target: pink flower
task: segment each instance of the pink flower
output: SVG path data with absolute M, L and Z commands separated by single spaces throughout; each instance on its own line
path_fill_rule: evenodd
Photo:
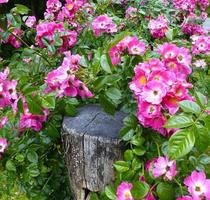
M 161 54 L 164 60 L 171 60 L 176 58 L 178 51 L 178 47 L 176 45 L 169 43 L 165 43 L 162 45 L 158 46 L 158 50 L 157 52 Z
M 118 186 L 117 191 L 117 200 L 134 200 L 134 198 L 132 196 L 131 191 L 132 187 L 133 187 L 131 183 L 123 182 Z
M 4 138 L 0 137 L 0 153 L 3 154 L 7 148 L 8 146 L 8 142 L 6 138 Z
M 173 5 L 174 3 L 175 8 L 188 11 L 194 11 L 196 5 L 196 1 L 194 0 L 173 0 Z
M 204 198 L 209 199 L 210 197 L 210 189 L 209 191 L 210 185 L 210 179 L 206 179 L 206 176 L 204 172 L 201 172 L 193 171 L 191 175 L 186 178 L 185 177 L 184 184 L 189 187 L 188 188 L 189 193 L 192 195 L 193 199 L 194 200 L 199 200 Z
M 206 55 L 210 54 L 210 36 L 200 35 L 202 36 L 192 36 L 192 50 L 193 54 L 208 54 Z
M 152 192 L 149 192 L 145 198 L 145 200 L 156 200 Z
M 75 72 L 78 70 L 81 57 L 77 54 L 75 55 L 71 55 L 71 52 L 64 52 L 65 57 L 64 58 L 61 66 L 60 66 L 56 69 L 48 73 L 47 77 L 45 78 L 45 82 L 46 82 L 48 86 L 45 92 L 48 93 L 52 91 L 56 91 L 57 97 L 61 97 L 66 96 L 74 97 L 78 95 L 83 98 L 86 98 L 94 96 L 93 95 L 83 82 L 79 80 L 75 77 Z
M 207 8 L 208 8 L 209 3 L 208 0 L 173 0 L 173 5 L 174 3 L 175 8 L 186 11 L 190 12 L 194 12 L 196 7 L 197 6 L 199 5 L 200 6 L 202 11 L 203 11 Z
M 177 56 L 176 59 L 178 63 L 183 65 L 188 66 L 191 64 L 192 57 L 189 52 L 189 49 L 182 47 L 181 46 L 178 50 Z
M 15 35 L 10 34 L 6 42 L 5 40 L 5 43 L 10 43 L 13 47 L 18 48 L 20 48 L 21 44 L 21 42 L 13 35 L 19 36 L 17 37 L 21 37 L 22 33 L 22 31 L 20 29 L 17 28 L 13 29 L 12 33 Z
M 125 36 L 127 37 L 123 37 L 125 38 L 123 39 L 116 45 L 119 50 L 119 51 L 123 52 L 128 46 L 129 42 L 130 42 L 134 39 L 133 38 L 132 36 Z
M 160 114 L 161 109 L 160 105 L 155 105 L 145 102 L 141 101 L 138 103 L 139 113 L 140 111 L 142 115 L 146 118 L 152 118 L 156 116 L 159 116 Z
M 162 102 L 162 98 L 166 95 L 167 91 L 166 86 L 162 83 L 158 81 L 152 81 L 148 83 L 147 84 L 143 89 L 142 96 L 142 98 L 146 101 L 153 104 L 160 104 Z
M 113 22 L 111 18 L 106 15 L 101 15 L 97 17 L 93 20 L 92 24 L 92 28 L 95 36 L 99 36 L 103 33 L 113 33 L 117 32 L 117 27 L 115 23 Z
M 22 60 L 24 61 L 22 62 L 29 63 L 33 60 L 30 58 L 23 58 Z
M 2 117 L 0 119 L 0 129 L 3 128 L 8 121 L 8 117 L 6 116 Z
M 135 17 L 135 15 L 137 12 L 138 11 L 137 8 L 132 7 L 128 7 L 126 11 L 125 16 L 127 19 L 131 19 L 134 15 Z
M 165 33 L 168 29 L 168 22 L 166 18 L 164 16 L 160 15 L 159 15 L 157 19 L 153 20 L 150 20 L 148 25 L 148 29 L 149 28 L 153 38 L 157 38 L 160 39 L 164 37 L 165 37 Z
M 136 73 L 136 74 L 132 81 L 129 85 L 130 89 L 133 90 L 136 95 L 139 95 L 142 91 L 143 87 L 147 84 L 147 78 L 146 74 L 143 70 L 139 69 L 138 68 L 137 70 L 138 66 L 135 67 Z
M 17 82 L 16 80 L 8 80 L 7 77 L 9 74 L 9 68 L 6 68 L 4 72 L 0 72 L 0 108 L 3 108 L 7 106 L 13 106 L 13 105 L 18 98 L 16 90 Z
M 200 25 L 193 23 L 183 23 L 181 27 L 182 28 L 182 32 L 189 35 L 193 35 L 198 34 L 200 35 L 205 33 L 205 32 L 204 28 Z
M 128 48 L 129 54 L 134 55 L 140 55 L 144 54 L 146 49 L 145 50 L 145 45 L 144 43 L 139 41 L 137 37 L 133 37 L 132 39 L 128 44 Z
M 140 111 L 139 110 L 137 116 L 142 125 L 146 126 L 144 127 L 148 127 L 152 128 L 152 129 L 157 131 L 164 136 L 168 136 L 167 131 L 167 130 L 163 128 L 163 127 L 166 122 L 167 121 L 165 117 L 161 115 L 156 116 L 152 118 L 146 118 L 141 115 Z
M 20 130 L 24 129 L 25 128 L 30 128 L 37 132 L 41 130 L 42 126 L 42 122 L 44 122 L 45 121 L 43 116 L 41 115 L 34 115 L 30 113 L 26 114 L 21 114 L 20 117 L 20 122 L 19 126 Z
M 42 123 L 46 121 L 49 114 L 49 112 L 48 110 L 43 108 L 43 114 L 40 114 L 38 115 L 30 113 L 30 112 L 27 105 L 26 98 L 24 97 L 22 98 L 23 102 L 24 113 L 22 113 L 20 114 L 20 118 L 19 127 L 20 131 L 22 131 L 26 128 L 31 128 L 33 130 L 38 132 L 39 131 L 42 129 Z
M 34 16 L 29 16 L 26 21 L 25 23 L 27 27 L 28 26 L 30 28 L 34 27 L 36 23 L 36 17 Z
M 178 104 L 179 100 L 178 97 L 177 97 L 172 94 L 168 94 L 163 100 L 163 105 L 168 109 L 170 114 L 173 115 L 179 110 L 179 108 Z
M 113 46 L 109 51 L 109 55 L 111 59 L 113 65 L 115 65 L 119 64 L 119 63 L 121 60 L 121 56 L 119 51 L 117 47 L 115 46 Z
M 0 4 L 5 3 L 6 3 L 10 0 L 0 0 Z
M 93 97 L 93 94 L 91 92 L 84 83 L 78 80 L 77 79 L 78 86 L 77 90 L 80 97 L 84 98 L 88 98 Z
M 193 63 L 195 67 L 204 69 L 206 66 L 207 65 L 204 59 L 199 59 L 201 60 L 197 60 Z
M 176 167 L 176 162 L 175 160 L 171 161 L 169 161 L 168 157 L 159 157 L 154 164 L 154 168 L 152 169 L 152 173 L 155 178 L 159 177 L 163 175 L 164 175 L 164 178 L 168 180 L 172 180 L 173 177 L 177 174 Z

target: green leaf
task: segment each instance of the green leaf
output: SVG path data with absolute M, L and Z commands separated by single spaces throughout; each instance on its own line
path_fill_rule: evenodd
M 7 28 L 7 20 L 6 16 L 2 15 L 0 15 L 0 28 L 4 30 L 8 29 Z
M 15 159 L 19 162 L 23 162 L 24 160 L 24 155 L 20 154 L 17 154 L 15 157 Z
M 18 112 L 23 113 L 24 113 L 24 108 L 22 99 L 20 98 L 18 101 L 17 105 L 18 109 Z
M 145 140 L 144 138 L 137 135 L 136 135 L 133 137 L 132 138 L 130 142 L 132 144 L 136 146 L 142 146 Z
M 30 84 L 26 85 L 22 88 L 23 95 L 24 94 L 26 96 L 30 95 L 36 91 L 40 90 L 39 89 L 39 87 L 37 86 L 33 86 Z
M 103 108 L 105 112 L 110 113 L 108 114 L 114 115 L 115 111 L 115 105 L 113 105 L 113 104 L 109 99 L 108 100 L 106 96 L 101 94 L 100 96 L 99 94 L 99 102 Z
M 141 168 L 142 165 L 140 160 L 136 158 L 134 158 L 132 162 L 132 168 L 133 170 L 137 170 Z
M 98 90 L 104 87 L 105 83 L 106 85 L 109 84 L 111 85 L 119 81 L 121 78 L 119 75 L 105 75 L 107 76 L 102 76 L 98 77 L 98 78 L 94 83 L 96 90 Z
M 111 73 L 111 71 L 112 73 L 111 68 L 107 59 L 107 56 L 106 55 L 102 55 L 100 59 L 100 64 L 103 70 L 107 72 L 107 73 Z
M 50 124 L 48 128 L 47 129 L 47 135 L 51 137 L 52 138 L 59 138 L 60 137 L 60 133 L 57 129 L 53 124 Z
M 166 123 L 164 126 L 166 128 L 182 128 L 187 127 L 193 124 L 193 121 L 191 117 L 186 115 L 180 114 L 181 115 L 176 115 L 171 117 Z
M 54 109 L 55 107 L 56 102 L 55 99 L 56 101 L 55 95 L 48 95 L 43 98 L 42 99 L 42 106 L 49 109 Z
M 90 196 L 89 200 L 99 200 L 99 198 L 97 194 L 92 192 L 90 195 Z
M 145 197 L 148 193 L 150 188 L 148 184 L 144 182 L 136 181 L 135 183 L 134 181 L 133 187 L 131 191 L 132 195 L 135 199 L 141 199 Z
M 34 96 L 32 97 L 28 96 L 27 98 L 26 96 L 26 99 L 29 110 L 32 114 L 43 114 L 41 105 L 41 101 L 39 97 L 38 96 Z
M 166 37 L 170 40 L 173 40 L 173 34 L 174 36 L 173 29 L 168 29 L 166 33 L 165 32 Z
M 27 154 L 27 158 L 30 162 L 35 163 L 39 162 L 38 161 L 38 154 L 34 151 L 29 151 Z
M 120 130 L 120 134 L 121 138 L 125 141 L 127 141 L 131 140 L 134 134 L 134 130 L 129 128 L 130 127 L 125 127 Z
M 60 38 L 59 34 L 54 34 L 53 39 L 54 37 L 54 45 L 57 47 L 59 47 L 63 45 L 63 40 Z
M 108 198 L 112 200 L 116 200 L 117 198 L 115 193 L 116 193 L 113 187 L 109 186 L 106 186 L 105 189 L 105 193 Z
M 74 105 L 70 104 L 67 104 L 65 107 L 65 113 L 69 116 L 74 117 L 76 115 L 77 111 Z
M 129 164 L 127 162 L 123 161 L 116 161 L 114 164 L 115 169 L 119 172 L 125 172 L 129 170 Z
M 144 155 L 146 151 L 143 149 L 139 148 L 135 148 L 134 150 L 133 148 L 133 153 L 139 156 L 140 156 Z
M 124 154 L 124 158 L 126 161 L 130 161 L 133 160 L 134 156 L 132 150 L 129 149 L 125 151 Z
M 40 172 L 36 163 L 34 163 L 30 164 L 27 168 L 27 170 L 29 174 L 29 176 L 34 177 L 36 177 L 40 175 Z
M 128 116 L 123 119 L 123 122 L 125 126 L 127 126 L 131 127 L 136 128 L 136 127 L 138 123 L 138 121 L 135 115 L 132 114 Z
M 197 101 L 199 105 L 203 107 L 207 104 L 207 100 L 206 96 L 205 96 L 201 93 L 196 91 L 195 94 L 196 101 Z
M 199 151 L 203 152 L 207 149 L 210 144 L 210 135 L 208 129 L 202 126 L 200 126 L 196 125 L 195 134 L 195 138 L 196 138 L 195 142 L 195 146 Z
M 179 130 L 170 137 L 168 145 L 168 153 L 170 158 L 173 159 L 177 159 L 184 156 L 185 155 L 191 151 L 195 143 L 195 137 L 193 131 L 183 130 Z
M 210 157 L 208 155 L 204 154 L 202 154 L 199 158 L 201 164 L 207 165 L 210 164 Z
M 122 95 L 120 90 L 116 88 L 112 87 L 113 88 L 109 88 L 106 92 L 106 94 L 110 99 L 117 100 L 121 99 Z
M 6 163 L 6 168 L 8 171 L 12 171 L 16 172 L 16 168 L 14 163 L 12 162 L 14 161 L 8 160 Z
M 180 107 L 181 107 L 184 112 L 199 114 L 201 111 L 201 110 L 200 106 L 196 103 L 192 101 L 187 100 L 183 100 L 185 101 L 182 101 L 178 103 Z
M 167 183 L 162 183 L 164 182 L 160 183 L 159 183 L 156 190 L 159 198 L 161 200 L 174 200 L 175 198 L 175 191 L 173 186 Z
M 11 10 L 22 15 L 24 15 L 29 14 L 27 13 L 31 10 L 29 8 L 23 5 L 19 4 L 15 4 L 16 7 Z

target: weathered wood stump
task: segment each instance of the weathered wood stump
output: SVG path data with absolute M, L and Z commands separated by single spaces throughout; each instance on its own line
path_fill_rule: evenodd
M 62 126 L 62 138 L 66 161 L 66 164 L 68 169 L 71 188 L 74 195 L 75 200 L 86 200 L 90 191 L 97 192 L 103 191 L 106 185 L 114 180 L 113 162 L 120 159 L 122 155 L 122 145 L 118 136 L 119 131 L 123 125 L 122 121 L 125 116 L 125 114 L 121 112 L 117 112 L 114 116 L 109 115 L 104 112 L 99 105 L 88 105 L 79 109 L 78 113 L 76 117 L 65 117 Z

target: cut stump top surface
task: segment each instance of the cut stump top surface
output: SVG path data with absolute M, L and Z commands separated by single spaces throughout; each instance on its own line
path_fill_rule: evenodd
M 116 115 L 113 116 L 106 113 L 103 110 L 100 106 L 95 104 L 90 104 L 92 105 L 87 105 L 82 107 L 78 109 L 78 114 L 74 117 L 65 117 L 63 123 L 63 130 L 67 133 L 71 132 L 68 130 L 75 130 L 74 134 L 83 134 L 92 136 L 103 137 L 113 139 L 118 139 L 119 137 L 119 132 L 120 130 L 123 126 L 123 118 L 126 116 L 125 113 L 119 111 L 114 114 Z

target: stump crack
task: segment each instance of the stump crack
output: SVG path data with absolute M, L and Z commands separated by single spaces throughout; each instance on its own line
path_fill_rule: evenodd
M 87 123 L 89 124 L 86 124 L 83 128 L 84 131 L 96 118 L 100 113 L 99 111 L 98 113 L 96 113 L 94 117 Z M 87 132 L 85 130 L 84 136 Z

